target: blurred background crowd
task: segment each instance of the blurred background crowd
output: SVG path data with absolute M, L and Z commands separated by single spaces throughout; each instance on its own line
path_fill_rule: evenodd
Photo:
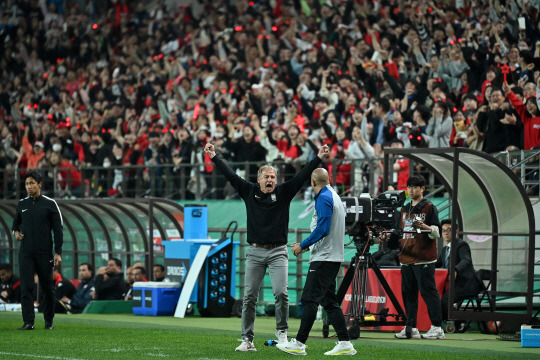
M 285 181 L 324 144 L 331 146 L 331 157 L 326 165 L 340 194 L 380 193 L 381 162 L 386 147 L 468 147 L 492 154 L 510 150 L 529 150 L 540 146 L 540 112 L 537 103 L 540 63 L 539 0 L 440 1 L 290 0 L 250 1 L 245 0 L 169 1 L 87 0 L 5 0 L 0 3 L 0 140 L 0 197 L 18 197 L 22 188 L 19 178 L 29 168 L 42 168 L 46 190 L 62 197 L 106 197 L 165 196 L 176 199 L 234 197 L 201 148 L 211 140 L 223 158 L 232 163 L 241 175 L 254 180 L 259 164 L 276 163 Z M 403 188 L 409 172 L 409 161 L 396 158 L 394 188 Z

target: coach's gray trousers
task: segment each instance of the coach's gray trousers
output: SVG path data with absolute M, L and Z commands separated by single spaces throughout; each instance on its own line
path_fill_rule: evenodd
M 254 324 L 256 313 L 256 305 L 260 288 L 263 282 L 264 277 L 267 267 L 271 280 L 273 293 L 275 300 L 276 330 L 288 330 L 289 302 L 287 289 L 288 279 L 288 251 L 285 245 L 268 250 L 251 246 L 249 248 L 246 256 L 245 283 L 242 313 L 242 337 L 252 341 L 254 336 Z

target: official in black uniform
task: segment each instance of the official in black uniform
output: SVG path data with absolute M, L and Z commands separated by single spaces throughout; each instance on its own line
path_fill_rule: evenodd
M 63 222 L 60 210 L 56 202 L 52 199 L 41 194 L 42 178 L 40 174 L 34 171 L 28 171 L 25 176 L 25 186 L 29 196 L 19 201 L 13 222 L 12 229 L 17 240 L 21 242 L 19 254 L 19 260 L 21 284 L 21 302 L 24 325 L 19 329 L 24 330 L 33 330 L 35 317 L 33 293 L 34 283 L 34 274 L 37 273 L 43 293 L 43 309 L 45 324 L 45 329 L 53 329 L 53 323 L 55 302 L 54 283 L 52 277 L 53 266 L 61 265 L 61 259 L 63 240 Z M 51 230 L 54 234 L 54 256 L 53 253 L 53 238 Z

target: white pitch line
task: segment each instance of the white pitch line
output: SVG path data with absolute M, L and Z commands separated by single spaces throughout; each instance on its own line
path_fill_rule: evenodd
M 86 359 L 72 358 L 68 357 L 50 356 L 42 355 L 28 354 L 5 352 L 0 351 L 0 355 L 5 355 L 23 357 L 35 358 L 46 359 L 67 360 L 84 360 Z

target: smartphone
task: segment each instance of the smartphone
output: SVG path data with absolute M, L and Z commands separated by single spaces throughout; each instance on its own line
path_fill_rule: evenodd
M 524 30 L 526 29 L 525 18 L 523 17 L 518 17 L 518 25 L 520 30 Z

